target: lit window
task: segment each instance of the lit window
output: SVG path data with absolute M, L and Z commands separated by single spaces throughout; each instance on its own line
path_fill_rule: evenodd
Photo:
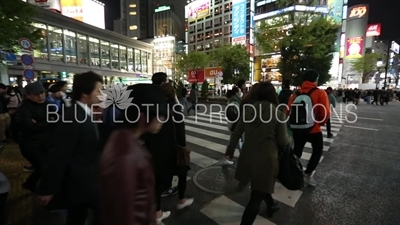
M 128 14 L 130 15 L 137 15 L 136 11 L 133 11 Z
M 137 37 L 132 37 L 131 39 L 135 40 L 139 39 Z
M 128 28 L 131 30 L 136 30 L 137 28 L 137 26 L 135 25 L 133 25 Z
M 136 4 L 130 4 L 129 7 L 131 8 L 135 8 L 136 6 Z

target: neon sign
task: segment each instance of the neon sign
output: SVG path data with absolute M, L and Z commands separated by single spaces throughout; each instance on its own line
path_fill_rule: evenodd
M 348 17 L 349 18 L 360 18 L 364 16 L 367 12 L 367 6 L 362 6 L 354 8 L 350 11 L 350 13 Z

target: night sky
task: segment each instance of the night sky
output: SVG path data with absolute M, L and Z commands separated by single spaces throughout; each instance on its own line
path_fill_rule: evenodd
M 369 21 L 371 23 L 382 23 L 382 33 L 380 38 L 381 40 L 396 39 L 400 39 L 400 26 L 399 22 L 400 0 L 349 0 L 349 5 L 364 4 L 370 4 Z M 113 25 L 113 20 L 119 18 L 119 1 L 115 0 L 99 0 L 106 4 L 106 28 L 112 31 Z
M 349 0 L 349 6 L 360 4 L 369 4 L 370 9 L 369 16 L 369 23 L 382 23 L 382 32 L 380 38 L 382 40 L 396 39 L 400 39 L 399 13 L 400 9 L 400 0 Z

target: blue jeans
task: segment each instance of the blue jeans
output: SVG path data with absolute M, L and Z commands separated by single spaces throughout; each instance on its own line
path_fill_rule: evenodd
M 183 105 L 184 109 L 188 109 L 188 103 L 186 98 L 182 98 L 180 101 L 180 104 Z

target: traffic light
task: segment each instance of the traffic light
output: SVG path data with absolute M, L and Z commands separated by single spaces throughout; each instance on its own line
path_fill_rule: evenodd
M 391 78 L 389 78 L 388 82 L 391 83 Z

